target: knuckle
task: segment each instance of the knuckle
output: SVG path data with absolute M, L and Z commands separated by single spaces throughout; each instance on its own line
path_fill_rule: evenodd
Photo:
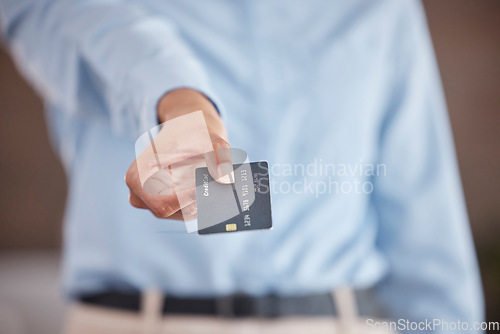
M 141 201 L 136 198 L 136 197 L 129 194 L 129 202 L 132 206 L 136 208 L 140 208 L 143 209 L 144 207 L 143 203 L 139 202 Z
M 131 189 L 132 188 L 132 184 L 131 177 L 128 172 L 125 176 L 125 182 L 127 186 Z
M 219 136 L 216 136 L 212 137 L 212 143 L 214 147 L 229 147 L 229 145 L 226 140 Z
M 132 200 L 129 200 L 130 203 L 133 207 L 138 208 L 142 208 L 142 206 L 134 200 L 130 199 Z
M 166 218 L 160 215 L 155 211 L 152 211 L 153 215 L 157 218 Z
M 152 210 L 155 215 L 159 218 L 166 218 L 172 215 L 175 211 L 173 207 L 169 203 L 165 202 L 161 203 L 158 203 L 153 206 Z

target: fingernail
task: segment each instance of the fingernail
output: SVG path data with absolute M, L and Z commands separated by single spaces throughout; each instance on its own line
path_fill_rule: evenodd
M 218 165 L 217 170 L 218 168 L 219 177 L 218 181 L 225 184 L 234 183 L 234 173 L 232 164 L 227 162 L 223 162 Z

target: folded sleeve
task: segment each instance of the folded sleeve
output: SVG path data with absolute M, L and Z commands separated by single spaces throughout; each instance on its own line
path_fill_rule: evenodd
M 20 69 L 42 95 L 47 102 L 56 105 L 64 112 L 85 114 L 90 111 L 81 105 L 87 105 L 85 99 L 96 99 L 103 105 L 114 131 L 134 137 L 157 124 L 156 105 L 160 97 L 169 91 L 178 88 L 192 88 L 204 94 L 218 106 L 217 98 L 213 95 L 205 72 L 200 62 L 180 36 L 175 25 L 163 16 L 159 16 L 139 1 L 105 0 L 0 0 L 0 19 L 2 34 Z
M 387 166 L 387 176 L 378 176 L 374 188 L 374 199 L 378 213 L 379 225 L 378 246 L 387 259 L 390 268 L 387 277 L 377 286 L 377 292 L 388 315 L 394 319 L 406 319 L 417 322 L 436 319 L 448 322 L 467 322 L 470 332 L 481 332 L 473 329 L 474 322 L 483 321 L 483 302 L 478 267 L 467 216 L 445 103 L 431 41 L 426 27 L 425 16 L 420 4 L 415 1 L 404 1 L 405 5 L 398 24 L 394 46 L 394 78 L 391 84 L 387 112 L 384 117 L 380 138 L 380 162 Z M 445 327 L 436 326 L 436 332 L 447 332 Z M 415 332 L 408 329 L 401 332 Z

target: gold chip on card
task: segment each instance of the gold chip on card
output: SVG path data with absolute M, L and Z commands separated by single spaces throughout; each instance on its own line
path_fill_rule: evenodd
M 226 231 L 236 231 L 237 229 L 237 225 L 234 223 L 230 223 L 232 224 L 226 224 Z

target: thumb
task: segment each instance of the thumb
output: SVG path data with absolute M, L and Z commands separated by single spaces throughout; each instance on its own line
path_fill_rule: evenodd
M 206 153 L 205 156 L 206 163 L 210 174 L 216 181 L 223 184 L 227 184 L 234 183 L 234 175 L 233 166 L 231 158 L 231 149 L 228 143 L 222 137 L 212 138 L 213 152 Z

